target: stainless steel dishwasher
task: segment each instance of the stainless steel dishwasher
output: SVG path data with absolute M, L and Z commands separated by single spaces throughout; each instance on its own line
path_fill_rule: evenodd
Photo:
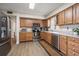
M 59 50 L 59 35 L 54 33 L 52 35 L 52 44 L 55 48 Z

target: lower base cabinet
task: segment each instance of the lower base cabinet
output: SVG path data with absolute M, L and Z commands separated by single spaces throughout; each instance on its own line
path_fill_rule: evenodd
M 32 37 L 32 32 L 20 32 L 19 35 L 20 42 L 27 41 L 32 41 L 33 40 Z
M 61 40 L 59 41 L 60 43 L 59 47 L 61 52 L 65 54 L 66 56 L 67 54 L 67 41 L 66 36 L 60 35 L 59 39 Z
M 27 33 L 25 32 L 20 32 L 19 35 L 20 42 L 25 41 L 26 41 L 26 37 Z
M 78 38 L 68 37 L 68 56 L 79 56 L 79 39 Z
M 47 42 L 50 44 L 52 44 L 52 34 L 51 33 L 47 33 Z
M 60 39 L 59 37 L 60 41 L 60 46 L 59 44 L 60 48 L 60 51 L 66 55 L 69 56 L 79 56 L 79 38 L 76 38 L 68 36 L 60 35 Z
M 41 32 L 40 36 L 41 34 L 41 39 L 42 39 L 49 43 L 50 44 L 52 44 L 52 34 L 47 32 Z
M 32 37 L 33 39 L 32 35 L 33 36 L 32 32 L 27 32 L 26 41 L 32 41 L 33 40 Z

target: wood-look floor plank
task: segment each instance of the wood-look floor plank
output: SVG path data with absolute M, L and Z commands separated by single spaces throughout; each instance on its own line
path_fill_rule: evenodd
M 20 43 L 19 45 L 14 45 L 11 50 L 9 54 L 7 55 L 10 56 L 48 56 L 48 54 L 41 45 L 37 42 L 28 42 L 24 43 Z
M 62 56 L 60 54 L 55 51 L 55 49 L 54 49 L 48 45 L 45 41 L 40 41 L 40 42 L 43 46 L 48 52 L 51 56 Z

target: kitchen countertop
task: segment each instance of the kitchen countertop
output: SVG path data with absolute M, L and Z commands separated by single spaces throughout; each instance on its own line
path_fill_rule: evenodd
M 44 31 L 47 32 L 56 34 L 68 36 L 76 38 L 79 38 L 79 35 L 71 33 L 63 32 L 56 31 L 58 32 L 54 31 Z

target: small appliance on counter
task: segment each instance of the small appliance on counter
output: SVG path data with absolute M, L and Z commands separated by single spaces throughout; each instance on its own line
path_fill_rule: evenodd
M 48 31 L 48 27 L 40 27 L 41 31 L 41 32 L 46 31 Z

